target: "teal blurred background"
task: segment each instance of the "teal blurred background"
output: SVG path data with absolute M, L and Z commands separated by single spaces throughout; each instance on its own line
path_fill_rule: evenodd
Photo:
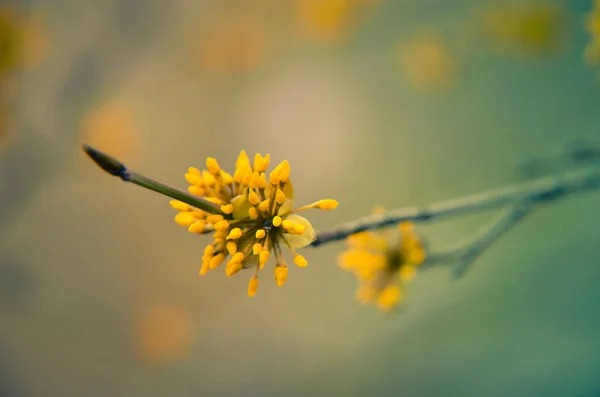
M 220 271 L 197 277 L 205 240 L 176 225 L 167 199 L 103 174 L 82 153 L 79 145 L 85 141 L 117 156 L 136 171 L 184 189 L 187 166 L 203 167 L 206 156 L 216 157 L 224 168 L 231 170 L 240 151 L 270 153 L 274 162 L 290 160 L 298 205 L 333 196 L 341 203 L 337 211 L 311 213 L 314 226 L 320 230 L 369 213 L 374 204 L 390 208 L 426 204 L 510 183 L 517 163 L 533 155 L 552 154 L 574 139 L 600 140 L 600 89 L 597 70 L 584 63 L 583 52 L 589 38 L 582 21 L 592 1 L 533 1 L 560 6 L 559 36 L 531 50 L 514 40 L 500 48 L 482 30 L 479 15 L 502 4 L 492 0 L 409 0 L 355 1 L 337 16 L 289 1 L 52 0 L 7 2 L 6 6 L 37 17 L 48 42 L 44 57 L 34 67 L 11 74 L 1 93 L 11 106 L 11 140 L 0 146 L 0 396 L 415 396 L 597 396 L 600 391 L 600 244 L 600 193 L 583 194 L 540 208 L 487 251 L 463 280 L 451 281 L 448 268 L 421 273 L 410 289 L 406 303 L 400 312 L 387 316 L 354 301 L 355 281 L 336 267 L 336 255 L 345 248 L 341 242 L 305 251 L 309 268 L 291 268 L 287 285 L 278 289 L 268 270 L 255 298 L 246 297 L 247 274 L 228 278 Z M 495 214 L 490 213 L 418 227 L 432 247 L 445 247 L 467 238 Z M 407 51 L 421 37 L 439 37 L 434 58 Z

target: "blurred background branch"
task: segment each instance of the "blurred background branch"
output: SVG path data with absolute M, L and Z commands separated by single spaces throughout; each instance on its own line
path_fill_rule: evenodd
M 311 246 L 319 246 L 326 243 L 342 240 L 355 233 L 383 228 L 395 225 L 404 221 L 419 222 L 431 222 L 450 217 L 468 214 L 525 202 L 530 202 L 534 205 L 539 205 L 577 192 L 593 190 L 600 187 L 600 167 L 588 167 L 587 169 L 548 176 L 525 182 L 472 195 L 432 204 L 421 208 L 415 207 L 408 207 L 391 210 L 384 214 L 367 216 L 319 233 Z

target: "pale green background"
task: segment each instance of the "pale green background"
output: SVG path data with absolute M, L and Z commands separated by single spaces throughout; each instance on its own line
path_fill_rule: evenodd
M 119 99 L 131 106 L 139 124 L 141 154 L 125 160 L 132 168 L 158 179 L 184 188 L 183 172 L 190 165 L 202 166 L 205 156 L 215 156 L 229 169 L 240 150 L 269 152 L 275 161 L 290 160 L 299 204 L 333 196 L 342 203 L 336 212 L 313 213 L 314 226 L 321 229 L 368 213 L 375 203 L 391 207 L 424 204 L 509 183 L 515 164 L 530 155 L 553 153 L 573 138 L 600 139 L 600 91 L 596 71 L 584 64 L 581 53 L 588 38 L 580 21 L 591 1 L 564 1 L 571 9 L 568 47 L 560 56 L 537 59 L 494 53 L 479 45 L 462 55 L 458 87 L 444 94 L 414 92 L 391 59 L 395 46 L 422 26 L 453 32 L 476 8 L 495 1 L 388 0 L 355 32 L 349 44 L 332 46 L 296 41 L 262 69 L 240 77 L 216 80 L 194 74 L 186 67 L 184 38 L 215 4 L 182 0 L 114 1 L 55 0 L 40 2 L 55 39 L 44 68 L 25 74 L 19 116 L 23 129 L 18 143 L 0 153 L 0 250 L 3 268 L 0 300 L 0 387 L 14 387 L 15 396 L 416 396 L 596 396 L 600 391 L 600 193 L 577 196 L 538 210 L 486 252 L 466 278 L 452 282 L 445 268 L 421 274 L 412 287 L 404 311 L 389 317 L 354 303 L 354 280 L 335 266 L 342 243 L 303 251 L 311 263 L 307 269 L 291 268 L 287 285 L 279 290 L 267 272 L 255 299 L 246 297 L 247 273 L 228 279 L 219 270 L 199 279 L 197 275 L 204 241 L 175 225 L 166 199 L 104 175 L 79 152 L 78 126 L 83 114 L 106 99 Z M 139 302 L 158 295 L 189 309 L 197 337 L 185 360 L 161 368 L 146 365 L 134 355 L 129 335 L 132 312 Z M 466 238 L 493 213 L 420 228 L 435 248 Z

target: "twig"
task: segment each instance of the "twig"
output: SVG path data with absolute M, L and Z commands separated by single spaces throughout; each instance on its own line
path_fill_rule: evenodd
M 126 166 L 116 159 L 106 154 L 101 152 L 86 144 L 81 146 L 85 152 L 101 169 L 110 174 L 121 178 L 123 181 L 132 183 L 175 199 L 212 214 L 217 214 L 224 215 L 219 206 L 201 198 L 151 179 L 132 171 L 128 170 Z
M 355 233 L 383 228 L 397 224 L 403 221 L 424 222 L 491 209 L 517 203 L 529 201 L 534 205 L 553 200 L 575 192 L 596 189 L 600 187 L 600 169 L 595 167 L 581 171 L 566 173 L 561 176 L 550 176 L 474 195 L 430 205 L 422 208 L 410 207 L 392 210 L 383 215 L 375 215 L 364 217 L 317 234 L 317 239 L 310 245 L 316 247 L 326 243 L 342 240 Z
M 573 171 L 587 166 L 600 164 L 600 147 L 584 140 L 572 140 L 559 154 L 548 156 L 530 158 L 521 162 L 517 169 L 516 176 L 517 180 L 525 180 L 534 178 L 538 178 L 545 175 L 556 174 L 560 172 Z
M 502 235 L 507 232 L 535 208 L 535 204 L 530 201 L 526 201 L 515 206 L 507 210 L 495 219 L 468 242 L 456 250 L 453 256 L 455 257 L 454 261 L 455 263 L 452 269 L 452 274 L 454 279 L 462 277 L 469 269 L 478 257 L 498 239 Z

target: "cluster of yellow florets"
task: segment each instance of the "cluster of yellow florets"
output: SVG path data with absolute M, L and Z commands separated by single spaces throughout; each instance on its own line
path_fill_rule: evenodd
M 300 267 L 307 267 L 307 260 L 294 249 L 308 246 L 317 237 L 309 221 L 295 213 L 306 209 L 315 208 L 325 210 L 335 209 L 338 205 L 337 201 L 329 199 L 319 201 L 293 210 L 293 188 L 290 178 L 290 164 L 284 160 L 270 172 L 268 180 L 266 172 L 270 161 L 270 155 L 255 154 L 253 166 L 244 150 L 237 159 L 234 175 L 224 172 L 214 158 L 208 158 L 206 162 L 206 170 L 201 171 L 192 166 L 184 176 L 191 186 L 187 189 L 190 193 L 220 206 L 222 214 L 211 214 L 176 200 L 171 201 L 171 206 L 180 212 L 174 217 L 177 224 L 188 228 L 189 232 L 201 234 L 209 232 L 213 232 L 213 242 L 205 247 L 200 275 L 204 275 L 208 270 L 216 268 L 228 259 L 225 269 L 227 276 L 231 276 L 246 268 L 256 269 L 248 285 L 248 296 L 254 296 L 258 286 L 258 274 L 273 253 L 276 261 L 275 278 L 278 285 L 283 285 L 287 278 L 288 268 L 283 256 L 282 246 L 286 246 L 293 255 L 295 264 Z
M 600 0 L 595 0 L 593 9 L 588 14 L 585 21 L 585 27 L 591 38 L 590 42 L 587 45 L 585 51 L 585 58 L 591 65 L 596 66 L 600 63 Z
M 415 277 L 417 269 L 426 260 L 426 253 L 420 240 L 414 231 L 412 222 L 403 222 L 398 227 L 395 234 L 391 229 L 379 232 L 363 232 L 352 235 L 347 240 L 349 249 L 340 255 L 339 264 L 342 269 L 352 272 L 360 282 L 356 295 L 357 300 L 363 303 L 375 302 L 381 310 L 388 311 L 396 307 L 402 299 L 402 286 Z

